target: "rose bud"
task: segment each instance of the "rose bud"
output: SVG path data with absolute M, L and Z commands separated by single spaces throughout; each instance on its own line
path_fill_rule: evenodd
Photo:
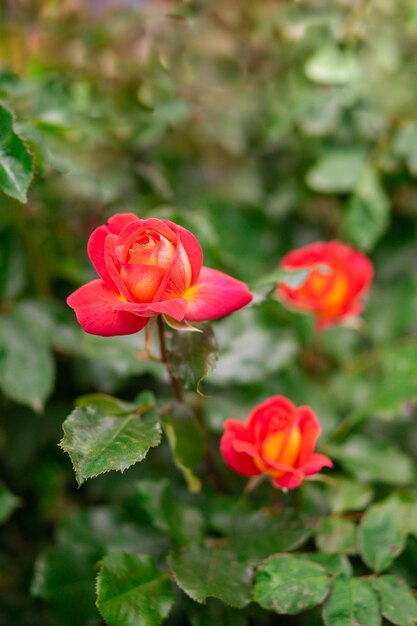
M 88 254 L 100 278 L 83 285 L 68 297 L 67 302 L 75 311 L 79 323 L 87 333 L 104 336 L 125 335 L 132 334 L 144 328 L 152 316 L 163 314 L 178 322 L 201 322 L 215 319 L 229 314 L 247 305 L 252 299 L 252 294 L 244 283 L 216 270 L 202 266 L 202 250 L 197 240 L 190 231 L 170 221 L 152 218 L 143 220 L 131 213 L 115 214 L 106 224 L 94 230 L 88 242 Z
M 349 317 L 359 314 L 362 310 L 361 300 L 368 290 L 372 281 L 374 272 L 372 263 L 365 255 L 339 241 L 316 242 L 290 252 L 281 260 L 280 267 L 286 270 L 310 269 L 308 277 L 300 287 L 294 289 L 281 282 L 277 289 L 277 294 L 284 304 L 297 310 L 311 313 L 315 316 L 317 328 L 321 330 L 345 320 Z
M 309 407 L 303 406 L 298 408 L 290 401 L 282 396 L 273 396 L 254 408 L 250 414 L 246 423 L 233 419 L 226 420 L 224 424 L 224 433 L 221 439 L 220 450 L 225 461 L 235 471 L 245 476 L 253 476 L 266 473 L 271 476 L 273 484 L 285 490 L 298 487 L 305 477 L 316 473 L 324 467 L 332 467 L 334 463 L 327 457 L 313 451 L 321 430 L 317 417 Z

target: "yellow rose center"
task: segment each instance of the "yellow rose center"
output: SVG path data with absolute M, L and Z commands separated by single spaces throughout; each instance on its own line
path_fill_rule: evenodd
M 266 471 L 276 477 L 282 476 L 284 472 L 267 467 L 264 463 L 273 462 L 282 463 L 293 467 L 298 457 L 301 447 L 302 437 L 298 425 L 290 431 L 286 430 L 272 433 L 266 437 L 262 445 L 261 450 L 262 458 L 254 459 L 255 463 L 261 471 Z

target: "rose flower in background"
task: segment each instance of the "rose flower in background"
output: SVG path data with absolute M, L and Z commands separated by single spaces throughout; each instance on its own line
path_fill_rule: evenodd
M 288 306 L 300 311 L 309 312 L 315 316 L 317 329 L 323 330 L 348 318 L 359 314 L 362 310 L 362 299 L 368 290 L 373 278 L 373 266 L 370 260 L 363 254 L 339 241 L 316 242 L 290 252 L 281 260 L 280 267 L 286 270 L 305 269 L 311 269 L 305 282 L 299 288 L 292 288 L 282 283 L 277 287 L 277 293 L 282 302 Z
M 244 283 L 216 270 L 202 266 L 202 250 L 197 240 L 190 231 L 170 221 L 152 218 L 143 220 L 131 213 L 115 214 L 105 225 L 99 227 L 91 234 L 88 244 L 89 257 L 100 277 L 82 286 L 69 296 L 67 304 L 75 310 L 79 323 L 87 333 L 104 336 L 125 335 L 134 333 L 144 328 L 152 316 L 162 314 L 179 322 L 201 322 L 215 319 L 229 314 L 247 305 L 252 299 L 252 294 Z
M 308 406 L 297 407 L 283 396 L 273 396 L 254 408 L 250 414 L 246 423 L 233 419 L 226 420 L 224 424 L 224 433 L 221 440 L 220 449 L 226 463 L 235 471 L 245 476 L 264 474 L 270 475 L 274 484 L 283 489 L 292 489 L 298 487 L 305 477 L 316 473 L 324 467 L 332 467 L 333 463 L 328 457 L 314 452 L 314 448 L 321 431 L 319 422 L 312 410 Z

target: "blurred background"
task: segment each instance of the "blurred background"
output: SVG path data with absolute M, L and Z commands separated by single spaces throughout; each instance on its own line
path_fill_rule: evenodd
M 332 450 L 358 480 L 380 480 L 388 462 L 393 466 L 392 485 L 410 482 L 410 456 L 417 445 L 417 433 L 411 428 L 417 394 L 417 232 L 417 7 L 414 0 L 262 0 L 0 0 L 0 102 L 14 113 L 16 132 L 23 138 L 36 166 L 26 205 L 0 193 L 0 379 L 1 399 L 0 466 L 4 483 L 0 496 L 0 518 L 6 521 L 0 552 L 1 625 L 98 624 L 94 605 L 94 571 L 84 575 L 80 562 L 95 562 L 87 548 L 97 534 L 120 539 L 120 521 L 115 512 L 129 494 L 126 476 L 103 476 L 77 492 L 70 462 L 58 446 L 62 423 L 77 395 L 98 390 L 128 398 L 144 387 L 169 395 L 159 364 L 136 359 L 143 337 L 99 338 L 83 335 L 65 304 L 65 296 L 95 275 L 85 252 L 90 232 L 115 212 L 132 211 L 140 217 L 167 217 L 191 229 L 203 246 L 205 263 L 250 283 L 273 271 L 287 250 L 320 239 L 338 238 L 369 254 L 376 265 L 376 282 L 368 299 L 362 328 L 331 328 L 318 348 L 310 319 L 285 310 L 274 298 L 214 325 L 221 351 L 217 369 L 208 380 L 207 420 L 216 438 L 226 416 L 244 417 L 252 404 L 273 393 L 283 393 L 315 407 L 327 434 L 352 410 L 362 431 L 355 435 L 353 468 L 343 440 Z M 68 597 L 51 582 L 62 576 L 79 583 Z M 373 439 L 389 443 L 370 469 L 366 462 L 374 454 Z M 76 620 L 67 608 L 76 597 L 79 604 Z M 134 477 L 147 475 L 143 466 L 128 471 Z M 367 424 L 358 406 L 377 419 Z

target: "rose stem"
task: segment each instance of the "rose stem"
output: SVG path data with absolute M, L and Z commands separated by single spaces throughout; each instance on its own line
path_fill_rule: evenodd
M 166 346 L 164 328 L 162 318 L 163 317 L 159 315 L 157 318 L 157 322 L 158 334 L 161 356 L 161 360 L 164 365 L 165 366 L 169 376 L 173 392 L 176 400 L 182 403 L 184 400 L 181 385 L 179 380 L 172 373 L 169 368 L 168 355 Z

